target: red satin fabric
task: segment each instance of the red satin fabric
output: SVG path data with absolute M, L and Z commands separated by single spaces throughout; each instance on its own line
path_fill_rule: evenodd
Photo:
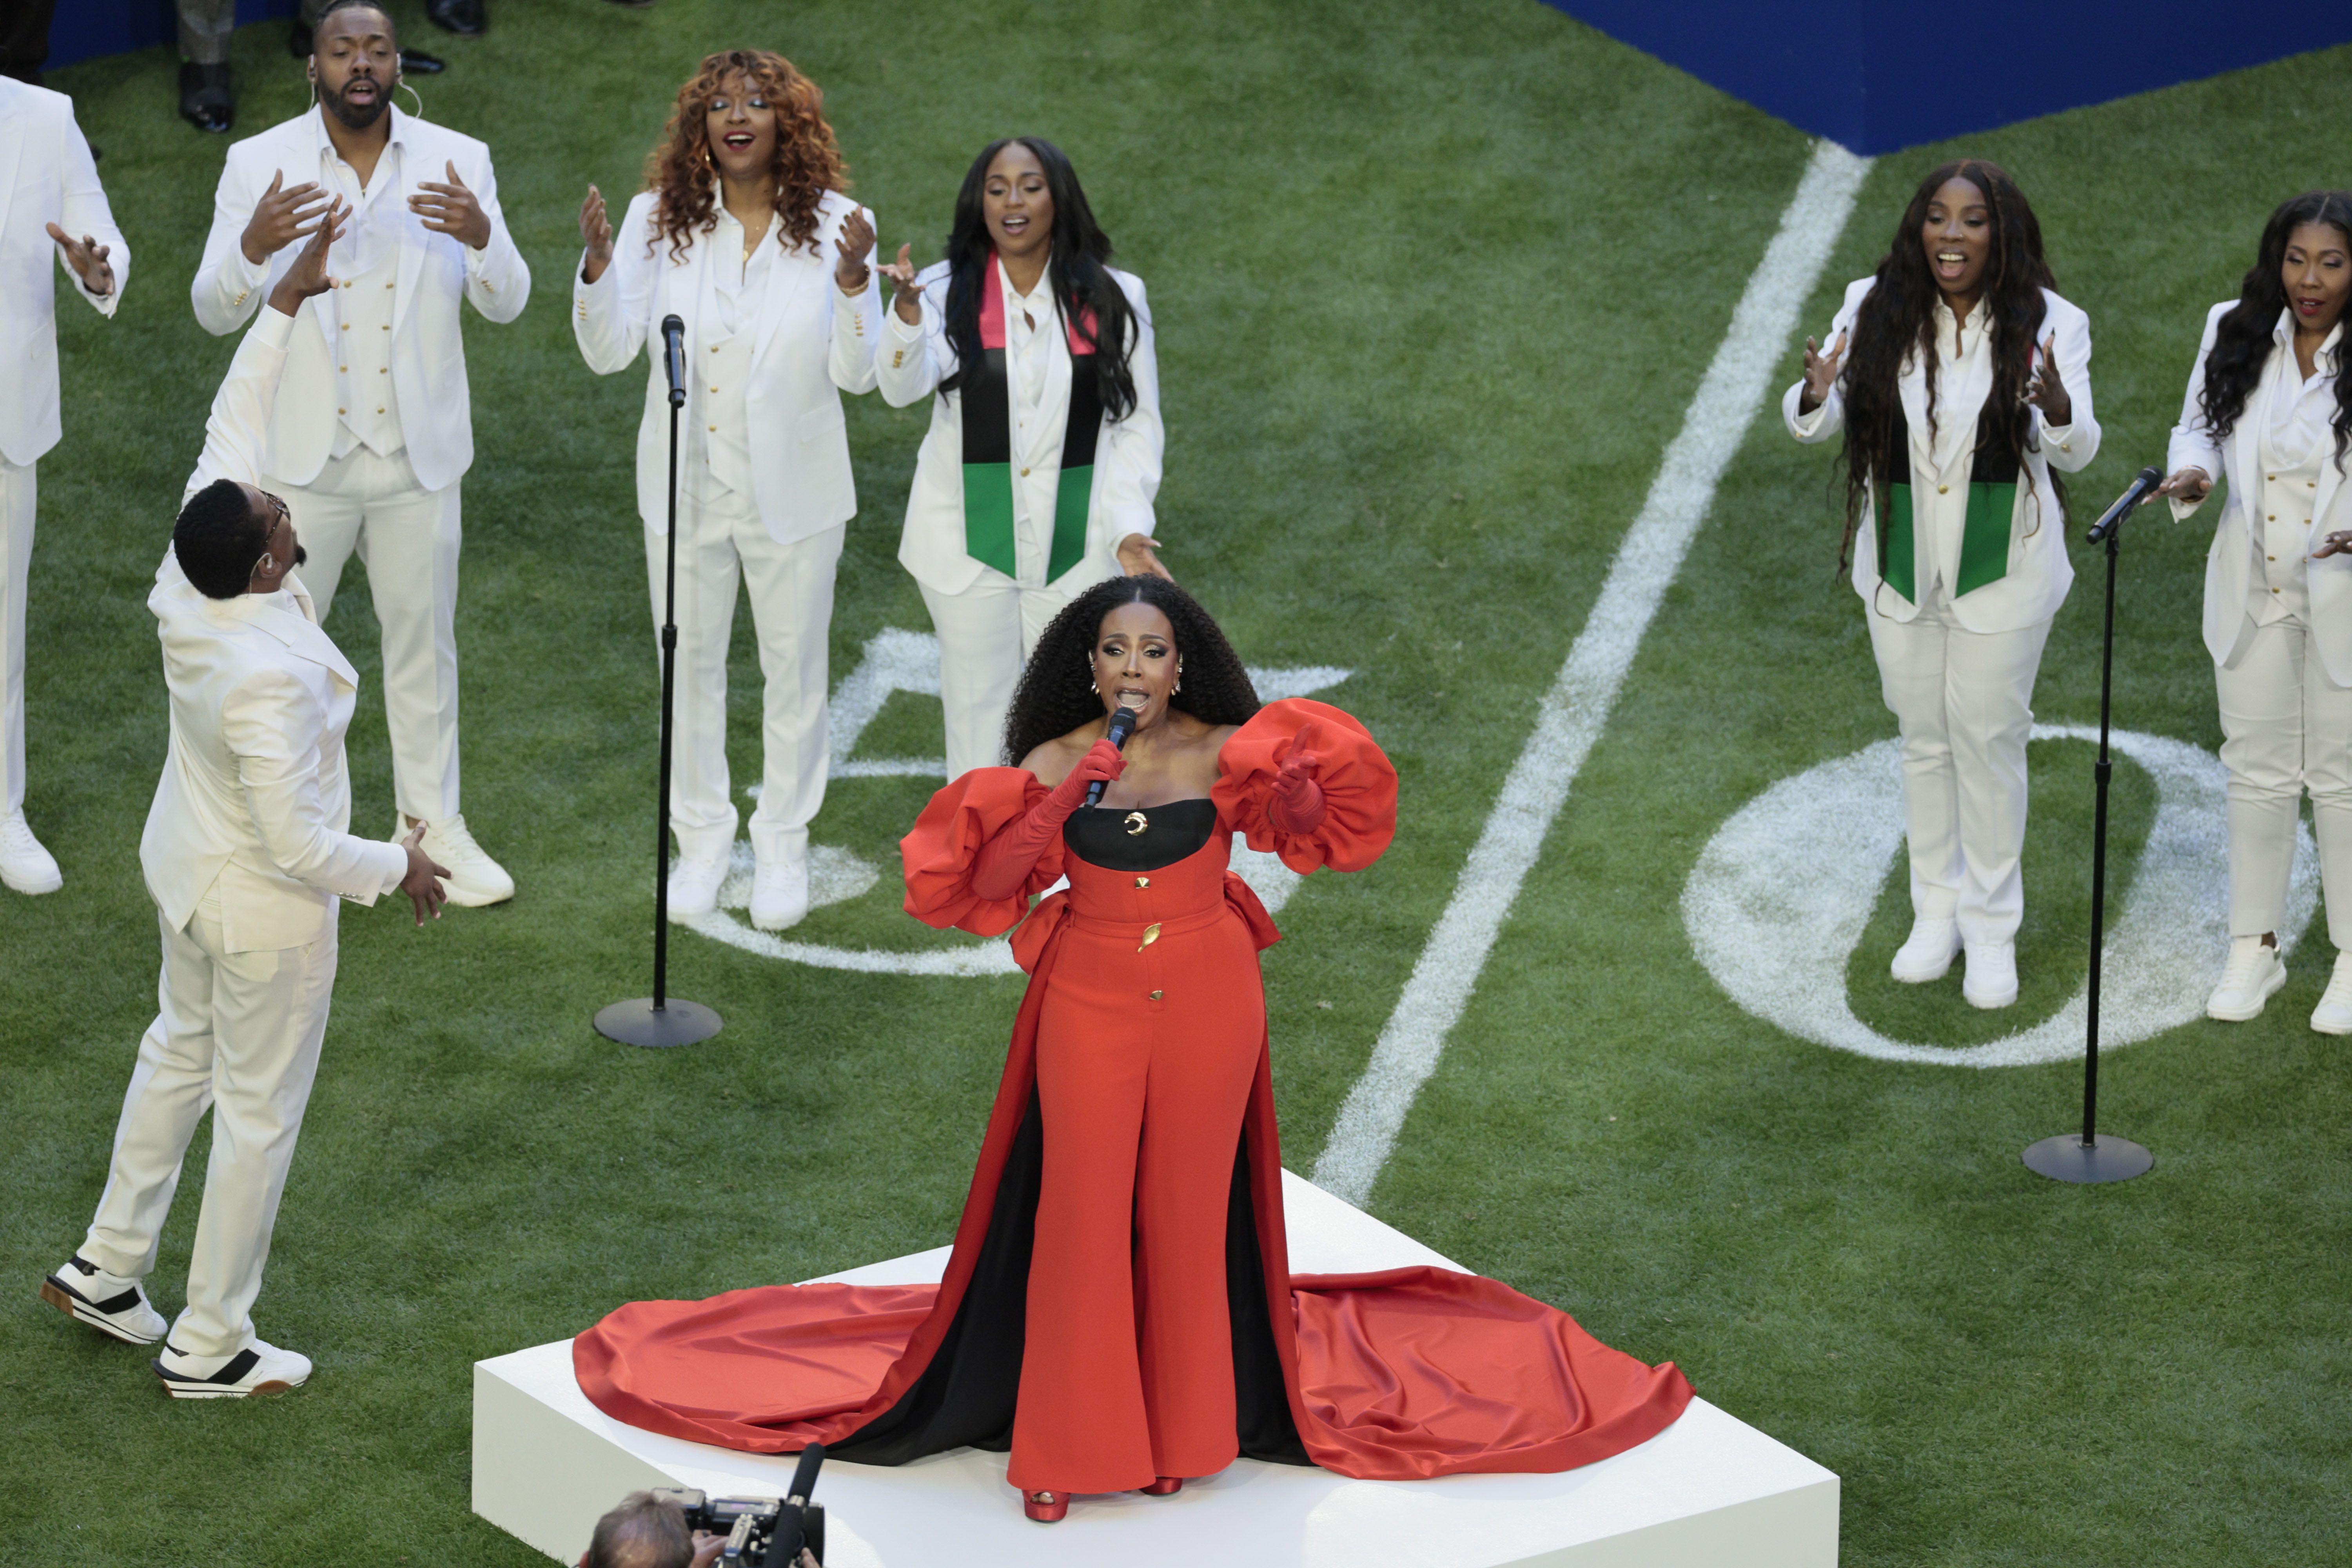
M 1017 921 L 1028 898 L 1067 870 L 1073 887 L 1042 903 L 1013 939 L 1016 956 L 1032 973 L 950 1265 L 940 1287 L 775 1286 L 692 1302 L 642 1302 L 621 1308 L 574 1342 L 575 1372 L 591 1402 L 617 1419 L 674 1436 L 763 1453 L 841 1442 L 894 1406 L 935 1355 L 971 1281 L 1007 1158 L 1035 1090 L 1047 1113 L 1036 1254 L 1028 1278 L 1028 1333 L 1008 1479 L 1024 1489 L 1100 1492 L 1222 1468 L 1234 1454 L 1232 1345 L 1224 1312 L 1223 1226 L 1194 1225 L 1186 1205 L 1221 1215 L 1236 1131 L 1244 1151 L 1269 1320 L 1300 1442 L 1318 1465 L 1359 1479 L 1412 1479 L 1466 1471 L 1555 1471 L 1591 1462 L 1643 1441 L 1677 1417 L 1692 1393 L 1672 1363 L 1652 1368 L 1596 1342 L 1564 1314 L 1490 1279 L 1421 1267 L 1359 1276 L 1289 1276 L 1257 951 L 1278 938 L 1257 899 L 1223 867 L 1236 828 L 1301 870 L 1370 865 L 1392 832 L 1395 774 L 1360 724 L 1323 703 L 1273 703 L 1227 742 L 1215 792 L 1220 827 L 1201 852 L 1142 876 L 1094 866 L 1052 844 L 1019 897 L 982 900 L 968 884 L 980 845 L 1025 811 L 1044 787 L 1019 769 L 977 769 L 938 793 L 903 845 L 909 913 L 990 935 Z M 1274 779 L 1299 726 L 1318 721 L 1325 818 L 1310 837 L 1279 834 L 1267 820 Z M 1144 1114 L 1141 1088 L 1156 1073 L 1177 1073 L 1152 1107 L 1168 1123 L 1156 1163 L 1149 1118 L 1136 1138 L 1091 1135 Z

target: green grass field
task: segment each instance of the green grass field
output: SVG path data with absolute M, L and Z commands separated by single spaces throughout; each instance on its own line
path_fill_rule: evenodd
M 1810 152 L 1797 132 L 1528 0 L 771 5 L 674 0 L 632 13 L 583 0 L 494 0 L 493 30 L 422 85 L 430 117 L 485 137 L 539 292 L 520 321 L 468 327 L 479 455 L 465 495 L 466 814 L 515 875 L 514 902 L 421 932 L 386 906 L 345 919 L 327 1057 L 276 1235 L 260 1331 L 319 1363 L 299 1393 L 250 1405 L 174 1405 L 142 1355 L 70 1327 L 34 1300 L 83 1232 L 136 1043 L 152 1012 L 156 937 L 137 841 L 166 742 L 147 588 L 230 345 L 195 325 L 186 301 L 223 151 L 173 117 L 173 60 L 160 49 L 54 73 L 75 98 L 136 260 L 119 320 L 67 301 L 65 442 L 42 465 L 28 694 L 29 816 L 66 868 L 54 897 L 0 895 L 0 1561 L 521 1564 L 542 1560 L 468 1512 L 470 1363 L 576 1332 L 616 1304 L 806 1277 L 940 1244 L 957 1214 L 1019 983 L 855 974 L 771 961 L 682 933 L 672 984 L 728 1027 L 693 1050 L 640 1053 L 602 1042 L 597 1006 L 642 993 L 654 694 L 631 434 L 637 373 L 599 380 L 580 364 L 565 318 L 584 184 L 631 190 L 671 93 L 704 52 L 742 42 L 786 51 L 825 87 L 856 191 L 884 237 L 937 256 L 957 181 L 988 138 L 1051 135 L 1071 153 L 1124 264 L 1151 285 L 1171 440 L 1160 502 L 1166 558 L 1257 665 L 1339 665 L 1358 672 L 1324 696 L 1361 715 L 1404 780 L 1396 848 L 1355 878 L 1315 879 L 1283 914 L 1266 976 L 1288 1163 L 1311 1166 L 1400 992 Z M 2334 1563 L 2351 1560 L 2352 1049 L 2304 1026 L 2326 978 L 2325 928 L 2315 922 L 2292 981 L 2258 1024 L 2196 1022 L 2107 1059 L 2104 1121 L 2156 1150 L 2151 1176 L 2112 1189 L 2046 1183 L 2017 1163 L 2075 1114 L 2078 1068 L 1904 1067 L 1782 1035 L 1738 1009 L 1692 955 L 1676 903 L 1696 857 L 1727 815 L 1773 783 L 1893 733 L 1836 545 L 1829 458 L 1788 441 L 1767 409 L 1729 473 L 1370 1206 L 1423 1241 L 1572 1314 L 1843 1477 L 1844 1562 L 1893 1564 Z M 2234 290 L 2263 216 L 2284 195 L 2345 183 L 2352 48 L 2321 53 L 1968 140 L 2017 174 L 2038 206 L 2062 289 L 2091 313 L 2105 450 L 2074 490 L 2086 511 L 2159 460 L 2206 304 Z M 1853 964 L 1855 1009 L 1911 1039 L 1979 1042 L 2053 1015 L 2080 984 L 2088 890 L 2089 749 L 2036 746 L 2023 998 L 1998 1019 L 1882 978 L 1906 917 L 1891 880 Z M 2218 744 L 2210 664 L 2196 636 L 2208 515 L 2135 525 L 2118 615 L 2117 722 Z M 837 680 L 877 632 L 929 626 L 895 561 L 898 518 L 923 424 L 867 397 L 849 411 L 863 504 L 844 560 L 833 643 Z M 352 734 L 358 828 L 392 813 L 374 630 L 354 574 L 331 626 L 367 690 Z M 2047 721 L 2096 721 L 2097 559 L 2076 546 L 2083 578 L 2050 639 L 2036 711 Z M 930 785 L 911 777 L 834 784 L 814 837 L 886 867 Z M 1847 279 L 1867 271 L 1918 174 L 1956 148 L 1885 159 L 1804 314 L 1818 331 Z M 238 36 L 242 132 L 304 104 L 282 23 Z M 814 942 L 916 948 L 888 877 L 793 933 Z M 936 752 L 939 721 L 896 697 L 868 735 L 871 754 Z M 732 757 L 756 779 L 758 689 L 749 636 L 739 638 Z M 2119 767 L 2115 854 L 2132 866 L 2155 807 L 2144 774 Z M 159 1305 L 178 1307 L 200 1174 L 165 1237 Z

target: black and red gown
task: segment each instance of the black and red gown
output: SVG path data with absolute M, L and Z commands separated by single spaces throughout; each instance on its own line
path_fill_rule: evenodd
M 1592 1339 L 1564 1313 L 1489 1279 L 1425 1266 L 1329 1277 L 1289 1273 L 1259 954 L 1279 933 L 1227 858 L 1237 832 L 1301 872 L 1369 866 L 1393 835 L 1396 774 L 1366 730 L 1334 707 L 1291 700 L 1268 705 L 1226 741 L 1213 796 L 1126 811 L 1081 808 L 1013 898 L 985 901 L 970 886 L 979 850 L 1046 793 L 1024 769 L 978 768 L 939 791 L 902 844 L 908 913 L 989 936 L 1022 922 L 1013 948 L 1030 978 L 950 1262 L 939 1286 L 776 1285 L 618 1309 L 574 1342 L 575 1375 L 605 1414 L 644 1428 L 734 1448 L 779 1454 L 823 1441 L 839 1459 L 890 1465 L 965 1445 L 1011 1453 L 1007 1479 L 1021 1489 L 1095 1494 L 1218 1472 L 1238 1456 L 1322 1467 L 1356 1479 L 1412 1479 L 1469 1471 L 1562 1471 L 1642 1443 L 1677 1418 L 1692 1392 L 1672 1363 L 1652 1368 Z M 1317 721 L 1323 820 L 1305 837 L 1278 832 L 1269 816 L 1274 780 L 1299 727 Z M 1028 900 L 1066 874 L 1070 886 L 1030 910 Z

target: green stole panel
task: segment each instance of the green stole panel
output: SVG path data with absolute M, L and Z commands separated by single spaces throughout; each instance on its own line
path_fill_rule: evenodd
M 1952 595 L 1956 598 L 2006 576 L 2018 479 L 2018 463 L 1997 447 L 1989 405 L 1980 416 L 1969 485 L 1960 554 Z M 1877 550 L 1881 578 L 1907 602 L 1916 604 L 1918 575 L 1907 418 L 1897 409 L 1895 436 L 1895 468 L 1877 483 Z
M 984 263 L 980 315 L 982 363 L 960 375 L 964 517 L 967 554 L 1008 576 L 1018 577 L 1013 507 L 1013 423 L 1005 353 L 1006 326 L 999 263 L 992 253 Z M 1072 362 L 1067 416 L 1064 434 L 1047 573 L 1049 583 L 1076 564 L 1085 554 L 1096 448 L 1103 416 L 1092 352 L 1075 323 L 1065 323 Z M 1087 330 L 1095 328 L 1091 310 L 1085 312 Z

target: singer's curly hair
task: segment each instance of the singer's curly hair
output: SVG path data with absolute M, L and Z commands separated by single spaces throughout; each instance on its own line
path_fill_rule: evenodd
M 1063 609 L 1042 634 L 1024 669 L 1009 710 L 1004 739 L 1004 761 L 1014 766 L 1038 746 L 1106 717 L 1105 700 L 1091 688 L 1094 648 L 1104 617 L 1118 605 L 1133 603 L 1150 604 L 1168 617 L 1182 665 L 1181 690 L 1171 695 L 1169 706 L 1213 725 L 1244 723 L 1262 706 L 1245 668 L 1214 620 L 1188 593 L 1170 581 L 1151 574 L 1106 578 Z
M 756 49 L 733 49 L 706 57 L 696 75 L 680 89 L 663 140 L 647 160 L 646 184 L 659 195 L 646 243 L 650 257 L 657 240 L 667 239 L 672 262 L 680 259 L 696 233 L 708 234 L 716 228 L 719 178 L 709 143 L 707 123 L 709 105 L 740 74 L 776 113 L 777 139 L 771 169 L 774 183 L 774 206 L 782 228 L 778 240 L 787 250 L 815 246 L 821 201 L 827 191 L 845 191 L 849 184 L 834 132 L 822 114 L 823 92 L 780 54 Z

